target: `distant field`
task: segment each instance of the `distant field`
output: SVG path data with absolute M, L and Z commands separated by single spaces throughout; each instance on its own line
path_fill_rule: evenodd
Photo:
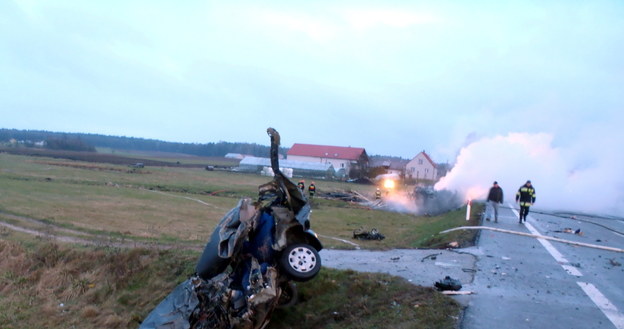
M 66 151 L 20 147 L 22 148 L 6 147 L 0 147 L 0 152 L 5 152 L 10 154 L 65 159 L 80 161 L 104 163 L 123 165 L 130 166 L 140 162 L 152 166 L 165 166 L 186 167 L 203 168 L 209 165 L 221 167 L 227 167 L 238 166 L 239 161 L 234 159 L 228 159 L 221 157 L 200 157 L 175 153 L 153 152 L 127 151 L 121 151 L 104 148 L 98 149 L 98 152 L 88 152 Z
M 15 155 L 0 153 L 0 182 L 1 190 L 0 209 L 3 213 L 28 217 L 58 226 L 93 233 L 166 242 L 186 242 L 203 243 L 224 214 L 243 197 L 256 198 L 258 186 L 269 181 L 268 177 L 223 171 L 207 171 L 201 168 L 157 167 L 148 166 L 138 169 L 123 165 Z M 353 248 L 353 246 L 336 239 L 352 240 L 353 230 L 362 227 L 366 229 L 376 228 L 387 237 L 381 241 L 355 241 L 364 248 L 376 249 L 421 247 L 427 244 L 439 231 L 459 225 L 472 224 L 463 220 L 463 209 L 433 217 L 418 216 L 375 210 L 342 201 L 315 199 L 313 203 L 312 228 L 319 234 L 324 245 L 331 248 Z M 318 192 L 355 190 L 364 195 L 372 196 L 374 187 L 333 181 L 316 181 Z
M 235 159 L 230 159 L 222 157 L 206 157 L 177 153 L 149 151 L 138 151 L 118 150 L 107 148 L 97 148 L 97 152 L 99 153 L 147 160 L 163 162 L 174 164 L 187 165 L 195 165 L 208 166 L 206 165 L 231 167 L 238 166 L 240 161 Z

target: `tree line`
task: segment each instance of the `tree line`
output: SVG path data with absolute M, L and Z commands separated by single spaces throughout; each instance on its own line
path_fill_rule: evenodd
M 237 153 L 263 157 L 268 157 L 270 147 L 253 143 L 238 143 L 221 141 L 214 143 L 189 143 L 169 142 L 158 140 L 132 137 L 103 135 L 99 134 L 55 132 L 36 130 L 22 130 L 1 128 L 0 133 L 0 142 L 6 143 L 10 141 L 15 140 L 26 146 L 35 146 L 43 140 L 46 148 L 79 151 L 95 151 L 95 147 L 104 147 L 123 150 L 168 152 L 188 154 L 200 156 L 224 156 L 229 153 Z M 287 148 L 280 148 L 280 154 L 286 154 Z

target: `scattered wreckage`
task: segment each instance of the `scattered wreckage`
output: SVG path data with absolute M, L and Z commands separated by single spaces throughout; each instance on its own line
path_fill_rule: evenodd
M 381 240 L 385 239 L 385 236 L 379 232 L 376 228 L 374 228 L 369 231 L 365 230 L 362 226 L 361 228 L 355 229 L 353 232 L 353 237 L 354 239 L 365 240 Z
M 139 329 L 173 329 L 240 328 L 249 329 L 264 328 L 269 322 L 272 311 L 278 306 L 291 303 L 296 296 L 296 289 L 292 281 L 309 281 L 320 272 L 321 260 L 318 252 L 323 248 L 315 233 L 310 228 L 310 206 L 302 192 L 279 170 L 278 151 L 280 136 L 276 130 L 269 128 L 267 132 L 271 139 L 271 165 L 275 173 L 272 181 L 259 187 L 259 197 L 256 202 L 248 198 L 240 200 L 238 204 L 224 216 L 212 234 L 196 266 L 196 274 L 180 284 L 145 318 Z
M 434 286 L 440 291 L 446 291 L 450 290 L 453 291 L 457 291 L 461 289 L 462 285 L 460 281 L 456 279 L 454 279 L 449 276 L 444 276 L 446 277 L 442 280 L 435 282 Z
M 321 198 L 344 201 L 359 204 L 370 209 L 374 209 L 401 212 L 407 212 L 416 215 L 435 216 L 452 210 L 461 208 L 463 204 L 456 192 L 445 190 L 436 191 L 430 186 L 416 186 L 413 191 L 408 194 L 406 198 L 403 198 L 396 193 L 392 193 L 387 197 L 372 200 L 354 190 L 325 192 L 318 195 Z

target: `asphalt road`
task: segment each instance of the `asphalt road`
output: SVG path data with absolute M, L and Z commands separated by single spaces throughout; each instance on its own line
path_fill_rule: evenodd
M 475 291 L 474 295 L 455 297 L 467 307 L 461 329 L 506 328 L 536 328 L 561 329 L 613 328 L 624 329 L 624 253 L 575 246 L 563 243 L 499 232 L 483 230 L 476 247 L 466 250 L 477 257 L 474 280 L 464 285 L 463 290 Z M 498 223 L 484 221 L 483 225 L 622 249 L 624 245 L 624 220 L 597 218 L 578 215 L 573 220 L 568 213 L 564 216 L 537 212 L 533 207 L 526 224 L 519 224 L 516 210 L 510 205 L 502 209 Z M 581 234 L 565 233 L 566 227 L 573 231 L 580 229 Z
M 463 286 L 461 291 L 474 293 L 453 297 L 467 307 L 460 325 L 461 329 L 511 328 L 585 329 L 589 328 L 624 329 L 624 253 L 589 248 L 513 234 L 486 230 L 482 230 L 477 245 L 471 248 L 456 250 L 401 250 L 375 251 L 321 250 L 323 266 L 369 272 L 382 272 L 404 277 L 415 285 L 432 286 L 447 275 L 460 280 Z M 519 224 L 517 210 L 510 204 L 502 207 L 498 223 L 484 221 L 482 225 L 513 231 L 553 237 L 583 243 L 624 249 L 624 220 L 597 218 L 578 215 L 571 219 L 572 214 L 558 214 L 538 212 L 533 208 L 526 224 Z M 578 228 L 582 234 L 573 234 Z

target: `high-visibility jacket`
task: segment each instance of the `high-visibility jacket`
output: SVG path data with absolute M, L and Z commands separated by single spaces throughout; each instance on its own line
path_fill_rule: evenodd
M 527 186 L 527 184 L 521 186 L 516 194 L 516 201 L 520 203 L 520 206 L 530 206 L 534 203 L 536 199 L 536 195 L 535 190 L 532 186 Z

